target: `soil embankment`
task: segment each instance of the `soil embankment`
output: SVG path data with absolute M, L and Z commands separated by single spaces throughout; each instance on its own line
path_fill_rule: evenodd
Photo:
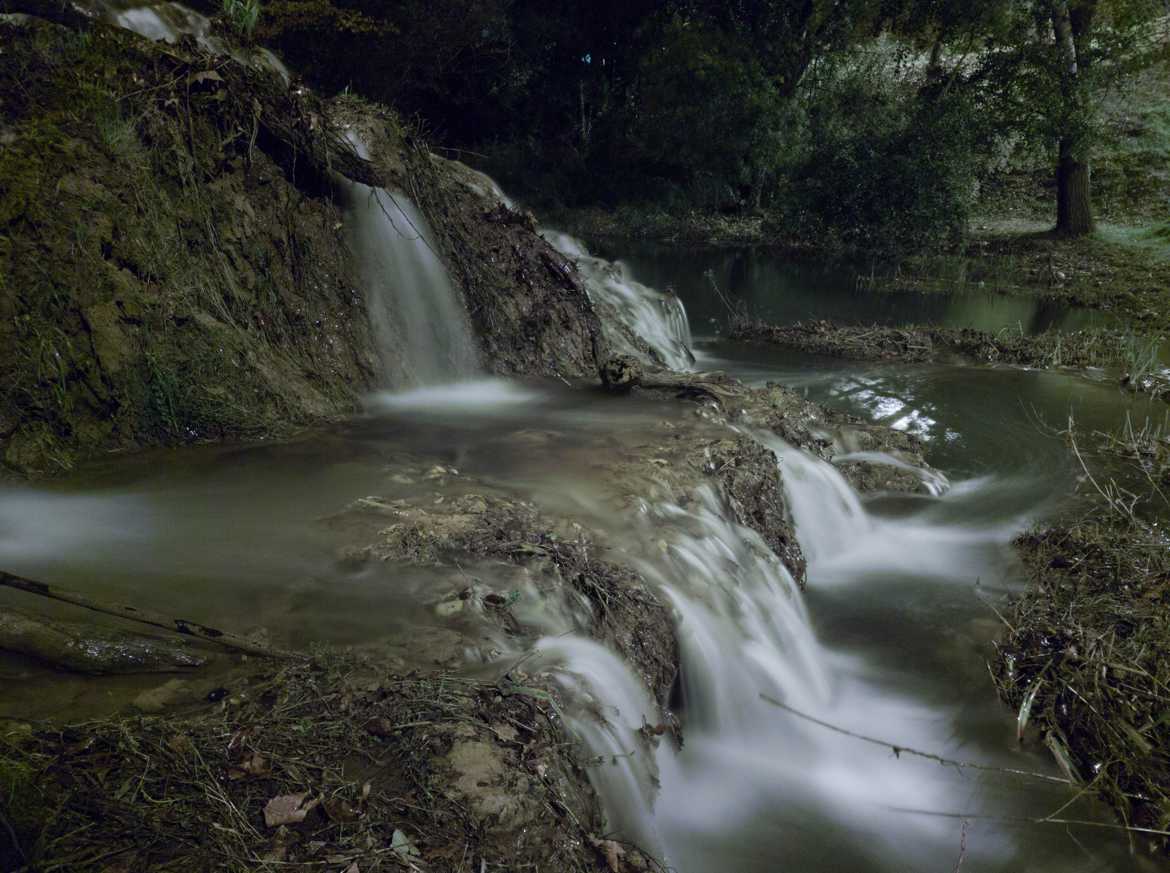
M 58 474 L 95 453 L 162 444 L 271 437 L 354 413 L 363 392 L 396 374 L 379 372 L 379 358 L 393 360 L 395 349 L 375 349 L 358 271 L 351 254 L 331 174 L 410 192 L 431 222 L 475 326 L 482 365 L 491 372 L 572 377 L 593 373 L 598 324 L 584 289 L 565 260 L 535 234 L 532 222 L 475 191 L 458 165 L 433 156 L 389 111 L 350 100 L 323 101 L 302 87 L 290 88 L 278 74 L 205 53 L 190 43 L 156 44 L 99 24 L 83 33 L 36 19 L 0 20 L 0 140 L 0 463 L 10 474 Z M 359 123 L 380 133 L 372 163 L 359 159 L 344 138 L 345 126 Z
M 816 354 L 850 359 L 979 364 L 1005 364 L 1039 368 L 1071 367 L 1078 368 L 1110 366 L 1124 364 L 1127 336 L 1121 331 L 1104 329 L 1063 332 L 1054 331 L 1033 336 L 1004 332 L 996 334 L 970 328 L 947 328 L 925 325 L 890 327 L 875 325 L 844 325 L 822 320 L 779 326 L 756 322 L 744 322 L 735 326 L 731 335 L 736 340 L 765 342 Z

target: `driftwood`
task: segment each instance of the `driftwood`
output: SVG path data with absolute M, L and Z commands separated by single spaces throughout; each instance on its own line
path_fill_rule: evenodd
M 605 360 L 598 371 L 604 386 L 613 393 L 625 393 L 636 387 L 653 390 L 672 390 L 689 397 L 710 399 L 720 404 L 743 397 L 745 393 L 742 384 L 720 372 L 702 373 L 684 373 L 644 364 L 641 360 L 631 355 L 616 355 Z
M 109 674 L 171 672 L 196 669 L 206 664 L 206 658 L 177 646 L 178 641 L 166 641 L 141 635 L 102 629 L 81 628 L 47 621 L 10 608 L 0 611 L 0 649 L 28 656 L 66 670 L 89 674 Z
M 106 614 L 218 644 L 227 648 L 258 656 L 281 659 L 302 659 L 306 657 L 300 654 L 271 648 L 244 636 L 210 627 L 185 619 L 174 619 L 159 613 L 133 606 L 105 603 L 83 595 L 5 572 L 0 570 L 0 585 Z

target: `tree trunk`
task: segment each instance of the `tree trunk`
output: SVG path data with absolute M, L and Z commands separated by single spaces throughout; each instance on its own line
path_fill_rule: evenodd
M 1066 0 L 1062 0 L 1054 5 L 1052 18 L 1056 45 L 1061 54 L 1064 66 L 1061 77 L 1064 119 L 1064 130 L 1059 140 L 1056 174 L 1057 188 L 1057 212 L 1056 233 L 1073 237 L 1091 234 L 1095 228 L 1092 212 L 1090 174 L 1086 145 L 1087 125 L 1083 117 L 1085 113 L 1083 86 L 1080 80 L 1083 71 L 1080 49 L 1089 37 L 1096 6 L 1095 0 L 1074 7 Z
M 1094 232 L 1095 224 L 1092 212 L 1090 167 L 1088 161 L 1075 158 L 1070 142 L 1061 140 L 1059 150 L 1059 156 L 1056 173 L 1057 189 L 1057 215 L 1056 232 L 1068 236 L 1083 236 Z

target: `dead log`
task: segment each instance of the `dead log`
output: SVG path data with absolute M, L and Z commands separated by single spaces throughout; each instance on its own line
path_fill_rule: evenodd
M 187 671 L 203 666 L 207 660 L 192 652 L 186 651 L 172 642 L 141 635 L 102 629 L 83 628 L 51 622 L 11 609 L 2 609 L 0 613 L 0 649 L 28 656 L 55 667 L 86 674 L 115 674 Z
M 280 659 L 308 659 L 304 655 L 271 648 L 244 636 L 214 628 L 186 619 L 177 619 L 134 606 L 105 603 L 83 595 L 5 572 L 0 570 L 0 585 L 61 602 L 203 640 L 252 655 Z
M 615 393 L 625 393 L 636 387 L 653 390 L 674 390 L 687 397 L 711 399 L 720 404 L 745 397 L 744 386 L 736 380 L 721 372 L 701 373 L 684 373 L 645 364 L 633 355 L 615 355 L 605 360 L 599 369 L 599 374 L 606 389 Z

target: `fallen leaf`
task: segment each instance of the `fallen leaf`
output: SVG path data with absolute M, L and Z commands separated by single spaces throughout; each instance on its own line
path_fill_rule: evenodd
M 611 840 L 602 840 L 590 836 L 590 844 L 605 857 L 607 865 L 611 873 L 622 873 L 624 866 L 622 859 L 626 854 L 623 846 L 618 842 Z
M 264 776 L 271 773 L 271 767 L 267 759 L 263 756 L 253 751 L 245 759 L 239 766 L 246 773 L 253 776 Z
M 269 827 L 275 827 L 288 824 L 296 824 L 302 822 L 311 811 L 319 804 L 320 800 L 316 798 L 309 800 L 309 791 L 294 794 L 284 795 L 272 798 L 266 805 L 264 811 L 265 824 Z
M 419 856 L 419 851 L 403 831 L 396 829 L 393 833 L 392 837 L 391 848 L 393 852 L 401 857 Z
M 203 82 L 223 82 L 222 78 L 215 70 L 208 70 L 193 75 L 189 78 L 192 84 L 199 84 Z
M 175 734 L 166 741 L 167 748 L 176 755 L 184 756 L 194 751 L 194 745 L 190 737 L 184 734 Z
M 360 813 L 344 798 L 336 797 L 330 797 L 323 801 L 324 811 L 330 820 L 336 823 L 346 823 L 355 821 L 360 817 Z
M 1017 717 L 1017 740 L 1022 742 L 1025 731 L 1030 718 L 1032 708 L 1038 692 L 1042 684 L 1043 678 L 1042 676 L 1034 680 L 1025 695 Z
M 366 730 L 371 734 L 378 737 L 387 737 L 391 736 L 395 733 L 393 723 L 388 719 L 384 717 L 380 717 L 369 722 L 366 726 Z
M 360 873 L 359 864 L 355 861 L 348 867 L 347 867 L 344 873 Z

